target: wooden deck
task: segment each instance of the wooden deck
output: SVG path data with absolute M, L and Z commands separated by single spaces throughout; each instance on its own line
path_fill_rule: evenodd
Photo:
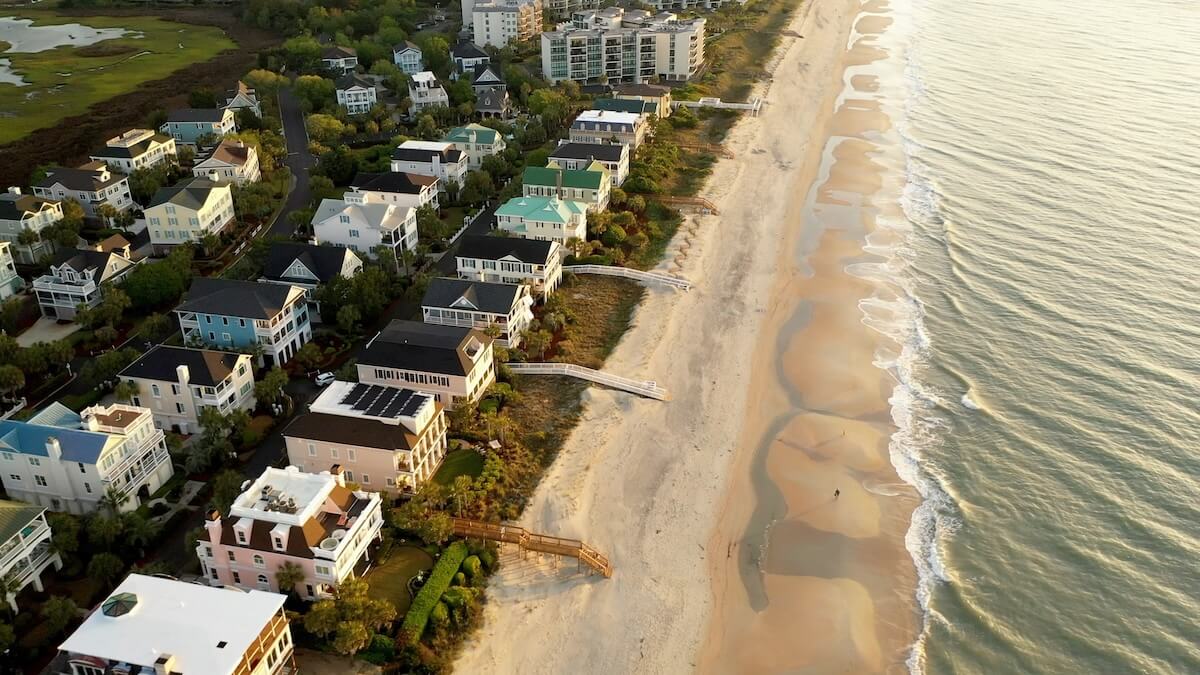
M 523 550 L 576 558 L 581 566 L 586 565 L 589 569 L 598 572 L 607 578 L 612 576 L 613 568 L 608 559 L 597 550 L 578 540 L 564 538 L 530 532 L 521 527 L 460 518 L 453 518 L 454 534 L 461 537 L 485 539 L 499 542 L 516 544 Z

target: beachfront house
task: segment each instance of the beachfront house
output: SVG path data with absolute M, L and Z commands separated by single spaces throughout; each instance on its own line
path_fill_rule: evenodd
M 349 279 L 357 275 L 363 269 L 363 260 L 348 248 L 281 241 L 270 244 L 259 281 L 300 287 L 305 290 L 309 308 L 310 322 L 317 323 L 320 319 L 320 306 L 316 297 L 317 288 L 339 276 Z
M 482 167 L 483 158 L 490 155 L 498 155 L 504 152 L 507 146 L 502 135 L 496 130 L 474 123 L 465 126 L 452 128 L 442 140 L 453 144 L 458 149 L 467 154 L 469 169 L 477 169 Z
M 236 85 L 236 88 L 227 92 L 226 104 L 223 107 L 236 113 L 241 110 L 247 110 L 252 113 L 257 117 L 262 117 L 261 105 L 254 88 L 239 80 Z
M 429 206 L 435 209 L 439 208 L 438 193 L 439 178 L 429 175 L 400 172 L 368 173 L 360 171 L 350 183 L 350 190 L 342 196 L 349 203 L 366 203 L 389 204 L 417 209 L 423 206 Z
M 354 72 L 350 72 L 338 78 L 335 83 L 337 103 L 351 115 L 367 114 L 378 102 L 377 88 L 373 82 Z
M 262 348 L 261 363 L 268 367 L 286 364 L 302 346 L 312 339 L 312 335 L 305 289 L 297 286 L 196 276 L 181 305 L 175 309 L 185 344 L 227 350 L 246 350 Z
M 496 227 L 518 237 L 532 239 L 553 241 L 565 246 L 572 239 L 586 240 L 586 220 L 587 204 L 553 197 L 527 197 L 523 196 L 510 199 L 495 211 Z
M 392 172 L 402 172 L 437 177 L 439 191 L 445 192 L 447 183 L 452 181 L 461 187 L 464 183 L 466 174 L 469 169 L 469 160 L 467 154 L 455 147 L 454 143 L 444 142 L 407 140 L 393 151 L 390 164 Z
M 10 498 L 58 511 L 80 514 L 95 512 L 110 492 L 119 497 L 119 511 L 134 511 L 172 477 L 173 468 L 162 430 L 155 429 L 151 411 L 145 408 L 120 404 L 88 407 L 77 413 L 59 403 L 53 403 L 26 420 L 0 420 L 0 481 Z
M 0 195 L 0 240 L 13 244 L 12 253 L 15 261 L 24 265 L 34 264 L 54 251 L 54 244 L 52 240 L 40 236 L 41 231 L 62 220 L 64 216 L 62 209 L 61 202 L 24 193 L 19 187 L 9 187 L 7 191 Z M 27 230 L 39 236 L 27 239 L 26 243 L 21 243 L 22 233 Z
M 611 177 L 605 165 L 595 161 L 586 168 L 573 170 L 564 168 L 552 161 L 545 167 L 525 167 L 522 179 L 522 194 L 527 197 L 556 197 L 560 199 L 586 203 L 588 212 L 600 212 L 608 207 L 611 188 Z
M 213 408 L 225 416 L 236 410 L 252 412 L 255 407 L 253 362 L 250 354 L 164 345 L 157 345 L 139 357 L 119 373 L 118 378 L 133 385 L 136 393 L 131 403 L 151 410 L 156 428 L 192 435 L 201 431 L 200 414 L 204 408 Z
M 293 419 L 283 431 L 289 463 L 314 473 L 332 462 L 341 464 L 346 480 L 357 483 L 365 489 L 395 494 L 413 492 L 430 479 L 441 464 L 447 449 L 447 423 L 442 407 L 432 395 L 407 388 L 350 382 L 334 381 L 309 405 L 309 412 Z
M 210 135 L 219 138 L 236 131 L 235 115 L 233 110 L 225 108 L 186 108 L 169 111 L 167 120 L 160 128 L 161 132 L 173 138 L 178 144 L 197 145 L 198 140 Z
M 460 240 L 456 254 L 456 271 L 460 279 L 511 284 L 529 284 L 534 296 L 544 299 L 560 285 L 563 271 L 562 262 L 565 252 L 558 243 L 513 237 L 465 235 Z
M 477 401 L 495 380 L 496 369 L 493 357 L 493 339 L 473 328 L 429 324 L 413 321 L 394 320 L 359 352 L 356 362 L 359 382 L 409 388 L 431 394 L 448 410 L 462 403 Z
M 211 180 L 215 177 L 217 182 L 234 184 L 240 186 L 260 181 L 261 175 L 258 153 L 256 149 L 240 140 L 224 139 L 218 145 L 207 157 L 195 162 L 192 172 L 195 177 Z
M 14 588 L 0 590 L 0 599 L 7 603 L 14 616 L 19 610 L 16 599 L 22 589 L 32 584 L 37 592 L 44 591 L 40 576 L 49 566 L 61 570 L 62 560 L 51 544 L 52 533 L 45 516 L 46 508 L 15 501 L 0 499 L 0 579 L 11 579 L 15 584 Z
M 32 186 L 34 195 L 49 200 L 62 201 L 71 198 L 78 202 L 87 218 L 99 219 L 101 206 L 107 205 L 119 212 L 127 211 L 134 207 L 127 176 L 110 170 L 104 162 L 90 162 L 77 168 L 53 167 L 46 170 L 46 177 Z
M 551 151 L 548 160 L 567 170 L 584 170 L 594 162 L 600 162 L 609 172 L 613 187 L 619 187 L 628 178 L 630 163 L 630 147 L 623 144 L 602 144 L 563 142 Z
M 229 588 L 210 587 L 200 583 L 179 581 L 167 575 L 134 574 L 128 575 L 84 620 L 82 624 L 59 646 L 59 652 L 46 672 L 76 675 L 283 675 L 297 672 L 289 620 L 284 607 L 287 595 L 263 591 L 256 586 L 247 592 L 231 592 Z M 277 570 L 257 570 L 253 577 L 272 577 Z
M 105 147 L 90 156 L 91 160 L 103 163 L 112 169 L 127 174 L 139 169 L 175 163 L 177 153 L 175 138 L 147 129 L 134 128 L 107 140 Z
M 378 492 L 349 487 L 340 465 L 336 463 L 322 473 L 305 473 L 295 466 L 280 468 L 269 467 L 238 496 L 226 515 L 212 510 L 205 525 L 206 534 L 197 541 L 195 549 L 208 582 L 241 588 L 286 592 L 293 591 L 303 598 L 312 600 L 330 596 L 341 582 L 355 574 L 355 568 L 368 557 L 368 546 L 379 538 L 383 523 L 382 500 Z M 305 577 L 292 588 L 280 588 L 274 572 L 287 563 L 298 566 Z
M 631 152 L 636 150 L 644 140 L 649 126 L 645 115 L 625 112 L 616 112 L 605 110 L 585 110 L 578 115 L 571 125 L 569 132 L 570 142 L 602 144 L 622 144 L 630 146 Z
M 409 41 L 406 41 L 393 47 L 393 61 L 400 69 L 404 74 L 412 76 L 421 71 L 425 70 L 421 50 L 417 45 Z
M 231 184 L 217 182 L 214 173 L 205 178 L 195 177 L 187 178 L 174 186 L 159 188 L 144 211 L 152 246 L 157 253 L 165 253 L 175 246 L 188 243 L 199 243 L 209 234 L 218 235 L 235 221 L 235 215 Z
M 411 76 L 409 84 L 409 97 L 411 102 L 410 115 L 415 115 L 426 109 L 439 106 L 449 107 L 449 98 L 445 89 L 438 81 L 434 73 L 427 71 L 421 71 Z
M 414 208 L 387 203 L 361 202 L 350 199 L 323 199 L 312 218 L 313 235 L 316 242 L 345 247 L 363 256 L 376 259 L 380 248 L 387 249 L 390 255 L 397 260 L 402 260 L 404 251 L 415 251 L 418 239 L 416 213 Z M 355 192 L 345 194 L 355 198 Z
M 654 107 L 653 113 L 660 119 L 666 118 L 671 114 L 672 106 L 672 90 L 669 86 L 639 83 L 621 84 L 614 87 L 614 97 L 621 100 L 635 100 L 653 103 Z
M 658 105 L 653 101 L 648 101 L 637 99 L 607 98 L 600 98 L 591 102 L 591 109 L 604 111 L 629 113 L 646 116 L 648 118 L 652 115 L 657 115 Z
M 474 328 L 486 332 L 489 327 L 493 327 L 498 331 L 496 339 L 503 347 L 515 347 L 520 345 L 523 334 L 533 320 L 532 306 L 533 302 L 528 285 L 479 281 L 457 278 L 434 278 L 429 281 L 421 303 L 423 321 L 428 324 Z
M 74 320 L 80 306 L 90 310 L 99 305 L 102 300 L 101 285 L 107 283 L 120 283 L 125 275 L 133 269 L 135 263 L 124 253 L 116 250 L 105 251 L 85 250 L 66 250 L 60 252 L 47 273 L 36 278 L 32 285 L 42 316 L 61 321 Z
M 353 48 L 335 45 L 330 45 L 321 52 L 321 60 L 323 67 L 338 76 L 353 72 L 358 66 L 357 52 Z

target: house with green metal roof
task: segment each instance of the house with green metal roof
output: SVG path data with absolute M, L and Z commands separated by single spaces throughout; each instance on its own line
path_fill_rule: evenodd
M 45 516 L 46 508 L 16 501 L 0 500 L 0 578 L 15 578 L 18 584 L 15 592 L 5 592 L 3 599 L 15 614 L 19 610 L 15 599 L 22 589 L 31 584 L 40 592 L 44 590 L 41 581 L 41 573 L 51 565 L 57 570 L 62 568 L 61 556 L 50 548 L 51 531 Z
M 582 202 L 561 199 L 557 197 L 531 197 L 524 196 L 512 198 L 495 212 L 497 228 L 521 238 L 556 242 L 564 246 L 571 238 L 586 239 L 586 219 L 587 205 Z
M 551 161 L 544 167 L 525 167 L 522 179 L 522 194 L 526 197 L 556 197 L 560 199 L 586 203 L 588 211 L 597 212 L 604 210 L 608 206 L 611 187 L 610 171 L 601 163 L 595 160 L 583 169 L 564 169 L 558 163 Z
M 502 134 L 495 130 L 476 123 L 472 123 L 465 126 L 452 128 L 442 140 L 449 143 L 453 143 L 456 148 L 467 155 L 469 169 L 480 169 L 484 157 L 491 155 L 498 155 L 507 148 Z

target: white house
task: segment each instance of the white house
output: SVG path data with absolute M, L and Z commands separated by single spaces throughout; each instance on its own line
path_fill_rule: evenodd
M 12 243 L 15 260 L 23 264 L 33 264 L 54 251 L 54 242 L 40 237 L 34 242 L 27 244 L 19 243 L 20 235 L 27 229 L 39 235 L 46 228 L 60 221 L 64 217 L 61 202 L 23 193 L 19 187 L 9 187 L 5 193 L 0 194 L 0 240 Z
M 61 556 L 51 548 L 51 531 L 45 516 L 46 508 L 9 500 L 0 500 L 0 579 L 16 579 L 17 592 L 7 594 L 0 599 L 6 602 L 14 614 L 18 612 L 16 598 L 20 591 L 31 583 L 38 592 L 44 591 L 41 581 L 41 574 L 51 565 L 57 570 L 62 568 Z
M 190 242 L 199 242 L 208 234 L 218 234 L 234 221 L 235 215 L 230 184 L 215 182 L 212 174 L 207 178 L 193 177 L 185 180 L 175 186 L 161 188 L 156 192 L 144 214 L 150 233 L 150 240 L 156 251 L 164 251 L 174 246 Z
M 127 175 L 110 170 L 104 162 L 91 162 L 78 168 L 55 167 L 46 170 L 47 176 L 32 187 L 35 195 L 47 199 L 61 201 L 69 198 L 78 201 L 87 217 L 99 218 L 98 209 L 106 203 L 120 212 L 130 210 L 134 205 L 129 188 Z
M 13 296 L 24 288 L 24 281 L 17 273 L 12 253 L 12 244 L 7 241 L 0 240 L 0 302 Z
M 356 362 L 359 381 L 368 384 L 408 387 L 434 395 L 435 399 L 449 410 L 462 403 L 477 401 L 495 380 L 496 369 L 493 354 L 493 339 L 473 328 L 429 324 L 416 321 L 394 320 L 359 352 Z
M 356 52 L 353 48 L 333 45 L 324 49 L 321 55 L 321 60 L 324 67 L 338 75 L 342 75 L 354 71 L 358 65 L 358 58 Z
M 138 169 L 173 163 L 177 155 L 175 138 L 146 129 L 130 129 L 120 135 L 106 140 L 106 147 L 89 157 L 94 161 L 101 162 L 113 169 L 129 174 Z
M 454 77 L 463 74 L 472 74 L 477 66 L 490 63 L 490 56 L 484 51 L 470 42 L 462 42 L 451 48 L 451 58 L 455 67 Z
M 494 325 L 499 331 L 497 341 L 505 347 L 519 346 L 523 334 L 533 319 L 532 307 L 533 301 L 527 285 L 477 281 L 454 278 L 435 278 L 430 280 L 421 303 L 424 323 L 471 328 L 482 330 Z
M 360 203 L 348 200 L 323 199 L 312 219 L 314 237 L 317 242 L 342 246 L 366 257 L 376 258 L 376 247 L 386 247 L 399 261 L 402 251 L 415 251 L 418 237 L 417 229 L 416 210 L 411 207 L 380 203 Z
M 118 377 L 136 387 L 133 405 L 150 409 L 157 428 L 190 435 L 201 431 L 200 414 L 204 408 L 213 408 L 226 415 L 236 410 L 252 411 L 255 407 L 253 362 L 249 354 L 163 345 L 158 345 L 145 353 L 119 373 Z
M 236 112 L 240 110 L 248 110 L 256 116 L 261 118 L 262 114 L 260 102 L 256 95 L 256 90 L 245 83 L 239 80 L 235 89 L 228 92 L 226 102 L 224 108 Z
M 393 47 L 393 62 L 399 67 L 401 71 L 408 75 L 414 75 L 424 70 L 422 51 L 417 45 L 408 41 L 406 41 Z
M 571 238 L 576 238 L 582 240 L 586 239 L 586 215 L 587 207 L 585 203 L 559 199 L 555 197 L 514 197 L 496 210 L 496 227 L 519 237 L 531 239 L 553 241 L 565 246 Z
M 320 315 L 320 307 L 316 297 L 316 289 L 322 284 L 328 283 L 339 276 L 349 279 L 357 275 L 363 268 L 363 261 L 349 248 L 333 246 L 324 246 L 277 240 L 270 245 L 259 281 L 296 286 L 304 289 L 309 305 L 311 322 L 318 322 Z
M 572 123 L 569 132 L 570 142 L 599 144 L 614 143 L 629 145 L 632 151 L 636 150 L 644 140 L 648 130 L 648 121 L 645 115 L 634 113 L 606 110 L 593 110 L 582 111 Z
M 348 114 L 354 115 L 367 113 L 375 106 L 378 100 L 376 87 L 374 83 L 358 74 L 351 72 L 337 79 L 335 83 L 337 103 L 345 109 Z
M 473 8 L 471 26 L 474 44 L 481 47 L 490 46 L 501 49 L 514 42 L 534 40 L 542 30 L 542 0 L 493 0 L 489 2 L 476 3 Z
M 258 155 L 256 149 L 240 140 L 224 139 L 209 156 L 197 162 L 193 167 L 193 175 L 198 178 L 211 180 L 214 175 L 218 182 L 235 184 L 240 186 L 260 181 L 261 175 Z
M 134 263 L 125 255 L 117 251 L 74 250 L 62 252 L 50 268 L 49 272 L 35 279 L 32 286 L 43 316 L 59 320 L 72 320 L 76 317 L 78 305 L 93 308 L 101 302 L 101 283 L 119 283 L 124 276 L 133 269 Z
M 411 76 L 409 87 L 409 94 L 411 102 L 410 114 L 414 115 L 428 108 L 439 106 L 449 107 L 449 96 L 433 73 L 428 71 L 421 71 Z
M 460 279 L 511 284 L 529 284 L 537 297 L 545 298 L 561 284 L 564 250 L 557 242 L 498 236 L 465 235 L 460 240 L 456 254 L 456 271 Z
M 484 157 L 491 155 L 498 155 L 505 151 L 506 144 L 502 135 L 497 131 L 479 124 L 472 123 L 465 126 L 452 128 L 442 140 L 453 144 L 457 148 L 467 154 L 469 168 L 474 169 L 480 168 Z
M 445 192 L 447 183 L 452 181 L 461 186 L 469 169 L 469 159 L 466 153 L 456 148 L 453 143 L 445 142 L 409 140 L 398 146 L 391 156 L 391 171 L 438 177 L 438 190 Z
M 26 421 L 0 420 L 0 479 L 9 497 L 51 509 L 78 514 L 95 512 L 108 491 L 129 498 L 119 506 L 121 511 L 133 511 L 172 477 L 173 469 L 163 432 L 155 428 L 150 410 L 128 405 L 91 406 L 78 414 L 58 403 L 53 403 Z
M 379 203 L 406 206 L 416 209 L 428 205 L 435 209 L 439 208 L 438 193 L 439 180 L 435 177 L 427 175 L 399 172 L 373 173 L 359 172 L 350 184 L 350 190 L 343 196 L 346 201 L 352 203 Z
M 630 168 L 630 149 L 628 145 L 620 144 L 602 144 L 563 142 L 552 151 L 548 159 L 566 170 L 585 170 L 594 162 L 599 162 L 608 169 L 613 187 L 619 187 L 627 179 Z

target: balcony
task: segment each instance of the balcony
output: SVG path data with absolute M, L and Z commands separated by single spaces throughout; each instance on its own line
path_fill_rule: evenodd
M 39 543 L 29 554 L 28 557 L 21 558 L 9 569 L 8 574 L 12 574 L 23 585 L 36 575 L 56 554 L 51 550 L 50 540 Z
M 31 546 L 38 547 L 49 542 L 51 532 L 47 523 L 40 517 L 34 521 L 30 528 L 21 531 L 18 536 L 8 541 L 0 552 L 0 570 L 10 569 L 17 560 L 28 555 Z

